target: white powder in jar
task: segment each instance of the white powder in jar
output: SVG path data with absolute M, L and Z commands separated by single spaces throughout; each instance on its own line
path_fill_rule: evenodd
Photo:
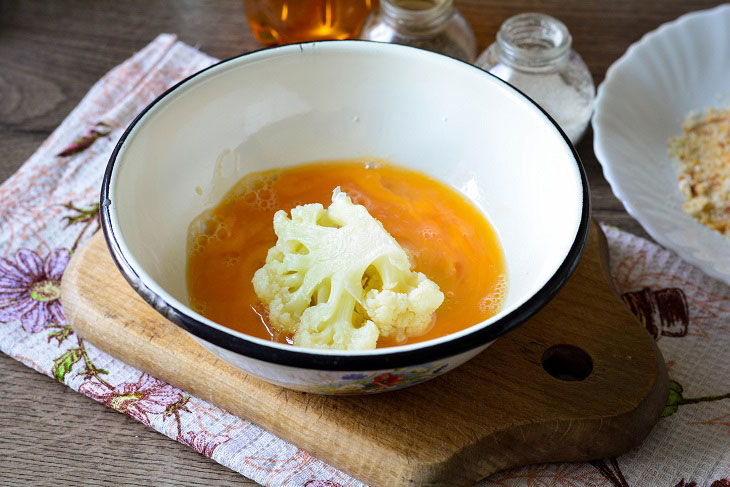
M 582 136 L 592 115 L 594 95 L 594 88 L 592 82 L 571 71 L 577 71 L 571 62 L 568 69 L 561 72 L 554 71 L 545 73 L 525 72 L 503 65 L 497 65 L 490 69 L 491 72 L 519 89 L 541 106 L 557 122 L 573 143 L 577 142 Z

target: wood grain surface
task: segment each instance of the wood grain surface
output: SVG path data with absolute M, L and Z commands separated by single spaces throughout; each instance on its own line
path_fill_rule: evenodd
M 552 301 L 527 322 L 500 339 L 475 358 L 451 372 L 420 385 L 385 394 L 343 397 L 298 393 L 260 381 L 212 355 L 183 330 L 167 321 L 137 295 L 117 270 L 100 232 L 75 253 L 63 276 L 62 295 L 64 310 L 76 333 L 99 348 L 148 373 L 261 426 L 372 486 L 419 486 L 468 487 L 489 474 L 514 466 L 552 461 L 581 461 L 617 456 L 640 443 L 659 418 L 669 390 L 665 363 L 654 341 L 618 298 L 609 279 L 607 246 L 599 226 L 594 224 L 583 256 L 574 275 Z M 546 362 L 548 350 L 563 350 Z
M 182 40 L 216 57 L 227 57 L 258 47 L 246 25 L 239 2 L 208 0 L 67 0 L 0 0 L 0 182 L 14 172 L 75 106 L 95 81 L 162 32 L 177 33 Z M 113 485 L 119 480 L 151 485 L 244 485 L 253 483 L 132 420 L 90 400 L 0 354 L 0 484 L 68 485 L 82 481 L 89 485 Z M 721 2 L 701 0 L 456 0 L 456 5 L 472 25 L 481 51 L 491 43 L 501 22 L 513 14 L 531 11 L 550 13 L 564 21 L 573 34 L 574 46 L 586 61 L 598 85 L 609 65 L 643 34 L 684 13 L 714 6 Z M 595 218 L 643 236 L 647 235 L 612 194 L 592 151 L 591 130 L 577 147 L 586 168 L 592 191 L 593 213 Z M 65 460 L 84 451 L 95 452 L 85 461 L 68 468 Z

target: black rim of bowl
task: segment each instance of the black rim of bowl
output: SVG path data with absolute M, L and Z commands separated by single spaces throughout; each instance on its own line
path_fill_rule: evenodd
M 283 349 L 260 344 L 215 328 L 197 320 L 167 302 L 146 286 L 122 253 L 111 225 L 109 190 L 112 173 L 119 152 L 132 130 L 148 111 L 173 92 L 194 78 L 217 66 L 263 51 L 288 48 L 292 46 L 276 46 L 249 52 L 220 61 L 184 79 L 165 91 L 136 116 L 120 138 L 111 155 L 103 178 L 100 196 L 100 214 L 104 235 L 114 261 L 125 278 L 142 298 L 166 318 L 200 339 L 237 354 L 269 363 L 300 368 L 333 371 L 377 370 L 421 365 L 465 353 L 488 343 L 520 325 L 536 313 L 550 301 L 571 276 L 580 259 L 587 239 L 590 213 L 590 192 L 585 172 L 578 154 L 567 136 L 549 114 L 520 90 L 490 73 L 458 59 L 450 58 L 488 75 L 519 93 L 542 112 L 546 119 L 557 129 L 570 149 L 579 172 L 583 191 L 583 198 L 581 218 L 574 241 L 564 260 L 553 275 L 542 288 L 520 306 L 497 321 L 458 338 L 431 345 L 426 342 L 417 349 L 374 355 L 326 355 L 291 347 Z M 373 41 L 354 40 L 342 41 L 333 40 L 302 43 L 298 46 L 326 43 L 368 43 Z M 421 50 L 413 47 L 398 46 L 402 48 Z M 430 53 L 437 56 L 442 54 Z

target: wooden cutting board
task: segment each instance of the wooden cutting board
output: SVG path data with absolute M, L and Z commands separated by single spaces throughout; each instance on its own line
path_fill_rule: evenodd
M 370 396 L 334 397 L 294 392 L 260 381 L 210 354 L 181 329 L 165 320 L 134 293 L 116 269 L 100 233 L 73 256 L 62 282 L 63 306 L 75 331 L 96 346 L 134 366 L 255 423 L 372 486 L 470 486 L 483 477 L 509 467 L 541 462 L 585 460 L 616 456 L 639 444 L 659 418 L 668 393 L 668 381 L 663 359 L 653 340 L 615 295 L 607 273 L 607 248 L 600 228 L 593 223 L 587 248 L 575 274 L 554 300 L 528 322 L 499 339 L 483 353 L 457 369 L 421 385 L 394 392 Z

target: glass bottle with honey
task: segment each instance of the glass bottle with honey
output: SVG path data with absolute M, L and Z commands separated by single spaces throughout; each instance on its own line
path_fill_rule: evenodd
M 258 41 L 266 45 L 276 45 L 308 41 L 330 39 L 343 39 L 356 37 L 369 14 L 377 5 L 378 0 L 244 0 L 243 4 L 250 28 Z

